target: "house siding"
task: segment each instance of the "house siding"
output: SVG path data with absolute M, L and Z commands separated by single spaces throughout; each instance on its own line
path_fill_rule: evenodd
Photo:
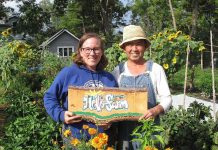
M 57 48 L 60 47 L 67 47 L 71 46 L 74 47 L 75 52 L 78 46 L 79 41 L 66 32 L 65 32 L 63 33 L 53 41 L 50 43 L 49 43 L 48 47 L 50 52 L 57 53 Z

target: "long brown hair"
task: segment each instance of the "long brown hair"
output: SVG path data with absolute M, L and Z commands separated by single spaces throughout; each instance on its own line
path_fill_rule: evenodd
M 96 70 L 101 71 L 99 70 L 104 70 L 108 64 L 108 61 L 104 53 L 104 45 L 102 40 L 98 34 L 94 33 L 86 33 L 80 38 L 78 47 L 76 51 L 76 54 L 73 60 L 73 62 L 80 66 L 83 65 L 85 65 L 85 63 L 82 58 L 80 54 L 80 51 L 83 44 L 87 39 L 91 38 L 95 38 L 99 40 L 100 42 L 100 47 L 103 52 L 103 55 L 102 55 L 100 60 L 96 67 Z

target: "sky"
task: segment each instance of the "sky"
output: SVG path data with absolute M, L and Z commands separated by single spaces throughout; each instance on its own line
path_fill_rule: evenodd
M 9 7 L 9 6 L 13 8 L 14 8 L 15 12 L 18 12 L 18 7 L 16 6 L 20 3 L 17 3 L 17 2 L 13 0 L 14 1 L 8 1 L 5 3 L 3 4 L 7 7 Z M 42 0 L 36 0 L 37 4 L 38 3 Z
M 11 6 L 9 7 L 14 8 L 14 11 L 17 12 L 18 12 L 19 9 L 18 9 L 17 5 L 21 3 L 22 2 L 18 3 L 14 0 L 12 1 L 8 1 L 5 3 L 3 4 L 7 7 Z M 129 11 L 125 16 L 125 17 L 127 24 L 130 20 L 130 16 L 131 14 Z M 129 2 L 132 0 L 121 0 L 124 5 L 124 6 Z M 42 0 L 36 0 L 36 3 L 38 3 Z M 54 0 L 50 0 L 52 1 Z
M 9 6 L 13 8 L 14 8 L 15 12 L 18 12 L 18 7 L 16 6 L 20 3 L 18 3 L 13 0 L 14 1 L 8 1 L 5 3 L 3 4 L 7 7 L 9 7 Z M 130 0 L 121 0 L 125 6 L 129 1 L 132 1 Z M 36 0 L 37 4 L 38 3 L 42 0 Z M 52 1 L 53 1 L 54 0 L 52 0 Z

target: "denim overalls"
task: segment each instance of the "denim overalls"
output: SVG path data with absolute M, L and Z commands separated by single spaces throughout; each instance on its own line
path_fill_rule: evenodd
M 120 82 L 119 87 L 126 88 L 147 88 L 148 94 L 148 108 L 152 108 L 152 107 L 156 106 L 156 98 L 152 82 L 151 78 L 149 73 L 147 73 L 152 70 L 153 61 L 147 61 L 147 70 L 148 72 L 146 72 L 137 76 L 130 76 L 122 75 L 122 73 L 121 72 L 120 78 Z M 134 142 L 130 141 L 134 138 L 129 134 L 132 134 L 132 131 L 140 124 L 136 121 L 123 121 L 118 123 L 118 140 L 117 149 L 120 150 L 138 150 L 139 148 L 139 144 L 138 142 Z M 155 120 L 155 122 L 158 122 L 158 118 L 159 120 L 158 116 Z

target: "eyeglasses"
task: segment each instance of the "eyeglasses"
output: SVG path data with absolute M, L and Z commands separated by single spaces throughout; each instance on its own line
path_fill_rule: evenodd
M 94 48 L 84 47 L 86 48 L 81 48 L 83 52 L 84 51 L 86 54 L 90 54 L 92 50 L 95 54 L 97 54 L 101 53 L 101 48 Z

